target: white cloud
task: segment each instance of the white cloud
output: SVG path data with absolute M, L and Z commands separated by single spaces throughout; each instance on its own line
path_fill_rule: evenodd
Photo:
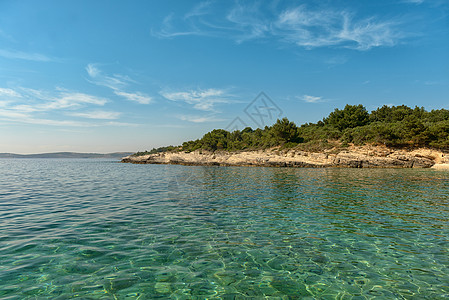
M 30 114 L 26 113 L 8 110 L 0 109 L 0 119 L 1 119 L 16 123 L 31 124 L 42 125 L 65 126 L 86 126 L 90 125 L 86 123 L 77 122 L 66 120 L 54 120 L 38 118 L 32 117 Z
M 107 103 L 107 99 L 98 97 L 91 95 L 75 92 L 64 92 L 58 95 L 54 101 L 38 106 L 39 107 L 45 110 L 63 109 L 81 106 L 83 104 L 90 104 L 102 106 Z
M 41 107 L 37 107 L 37 105 L 32 105 L 21 104 L 17 105 L 11 106 L 9 108 L 12 110 L 18 111 L 26 113 L 36 112 L 38 111 L 42 111 L 46 110 Z
M 0 88 L 0 99 L 5 100 L 9 100 L 12 98 L 19 98 L 22 96 L 14 90 L 7 88 Z
M 175 92 L 161 92 L 161 95 L 167 99 L 173 101 L 181 101 L 193 105 L 194 109 L 205 111 L 214 111 L 214 105 L 218 103 L 230 103 L 230 96 L 226 94 L 225 90 L 215 89 L 207 89 L 205 90 L 195 90 Z
M 5 88 L 0 88 L 0 107 L 5 107 L 14 102 L 21 99 L 21 95 L 14 90 L 13 89 Z
M 235 29 L 241 32 L 236 37 L 237 42 L 242 42 L 251 39 L 264 37 L 270 30 L 270 23 L 260 14 L 259 7 L 256 3 L 251 6 L 244 5 L 237 3 L 226 17 L 227 20 L 236 27 Z
M 24 123 L 40 125 L 61 126 L 66 126 L 83 127 L 87 127 L 92 126 L 92 124 L 67 120 L 59 120 L 45 119 L 30 118 L 26 119 L 16 120 L 16 121 Z
M 9 106 L 10 109 L 23 112 L 27 112 L 46 111 L 64 109 L 69 109 L 81 107 L 85 105 L 96 105 L 101 106 L 105 105 L 108 101 L 107 99 L 83 93 L 71 91 L 59 88 L 54 91 L 46 91 L 20 87 L 14 90 L 2 88 L 0 90 L 0 97 L 3 98 L 6 94 L 7 99 L 11 99 L 13 100 L 6 103 L 15 103 L 14 106 Z
M 0 120 L 8 121 L 8 124 L 14 123 L 25 124 L 44 125 L 49 126 L 72 127 L 82 127 L 115 126 L 128 126 L 130 127 L 139 126 L 139 124 L 112 121 L 100 123 L 84 122 L 69 120 L 59 120 L 44 118 L 35 117 L 31 114 L 20 112 L 10 110 L 0 109 Z M 114 112 L 94 112 L 90 113 L 78 113 L 80 114 L 72 113 L 73 116 L 80 115 L 78 116 L 88 118 L 95 119 L 115 119 L 116 116 Z M 95 117 L 94 113 L 97 113 L 96 117 Z
M 395 30 L 395 24 L 392 22 L 386 22 L 378 21 L 373 18 L 363 19 L 356 22 L 350 13 L 343 11 L 314 11 L 308 10 L 305 5 L 287 10 L 281 13 L 275 25 L 274 34 L 289 42 L 308 49 L 320 47 L 338 46 L 360 50 L 367 50 L 374 47 L 385 46 L 393 46 L 401 36 Z
M 192 17 L 196 17 L 206 15 L 210 12 L 211 4 L 211 2 L 209 1 L 204 1 L 206 2 L 202 2 L 196 5 L 192 10 L 185 14 L 184 18 L 187 19 Z
M 20 119 L 24 119 L 29 118 L 29 115 L 25 113 L 21 112 L 14 111 L 10 110 L 0 109 L 0 117 L 13 118 Z
M 102 106 L 107 103 L 107 99 L 83 93 L 58 88 L 53 91 L 47 91 L 20 87 L 14 89 L 4 88 L 0 88 L 0 99 L 6 98 L 12 100 L 0 101 L 0 119 L 15 123 L 61 126 L 95 126 L 92 123 L 67 120 L 49 119 L 53 111 L 62 110 L 68 110 L 73 111 L 83 107 L 95 105 L 96 106 Z M 97 112 L 98 119 L 115 119 L 119 114 L 114 115 L 111 111 L 109 114 L 105 113 L 101 114 Z M 83 115 L 87 118 L 89 116 Z
M 317 10 L 310 10 L 307 6 L 302 5 L 281 11 L 274 8 L 269 9 L 260 2 L 251 5 L 246 2 L 240 2 L 235 4 L 227 14 L 220 16 L 209 14 L 211 4 L 203 5 L 209 9 L 202 9 L 194 8 L 183 20 L 177 19 L 171 14 L 165 18 L 160 31 L 155 33 L 156 37 L 165 38 L 186 35 L 197 35 L 232 38 L 238 43 L 251 39 L 272 39 L 294 44 L 300 47 L 308 49 L 323 47 L 331 47 L 348 48 L 363 51 L 376 47 L 396 45 L 404 36 L 398 31 L 399 23 L 388 20 L 380 20 L 372 16 L 364 18 L 357 18 L 355 14 L 347 11 L 336 10 L 332 8 Z M 423 0 L 409 0 L 417 3 Z
M 152 126 L 156 127 L 165 128 L 185 128 L 185 125 L 177 124 L 155 124 Z
M 112 121 L 108 122 L 100 125 L 107 126 L 119 126 L 134 127 L 139 126 L 142 124 L 129 123 L 123 122 Z
M 34 61 L 47 62 L 54 60 L 50 58 L 49 57 L 42 54 L 34 53 L 30 53 L 19 51 L 13 51 L 2 49 L 0 49 L 0 56 L 5 58 L 12 59 L 18 59 Z
M 127 100 L 136 102 L 142 104 L 148 104 L 152 101 L 151 97 L 141 92 L 128 92 L 124 90 L 130 83 L 136 83 L 130 77 L 118 74 L 111 75 L 113 76 L 106 75 L 94 64 L 88 64 L 86 67 L 86 71 L 91 78 L 90 82 L 100 86 L 104 86 L 110 88 L 116 95 L 124 98 Z
M 96 78 L 100 73 L 99 69 L 93 64 L 89 64 L 86 66 L 86 70 L 89 76 L 93 78 Z
M 152 100 L 153 99 L 149 96 L 145 94 L 139 92 L 131 93 L 115 90 L 114 92 L 116 95 L 121 96 L 128 100 L 137 102 L 141 104 L 149 104 Z
M 109 120 L 114 119 L 118 119 L 121 114 L 120 112 L 106 111 L 93 111 L 89 112 L 85 112 L 71 113 L 70 115 L 72 116 L 85 118 L 94 119 L 105 119 Z
M 187 115 L 178 115 L 177 118 L 181 120 L 196 123 L 215 122 L 219 121 L 223 121 L 223 119 L 219 119 L 214 116 L 205 116 Z
M 425 1 L 423 0 L 403 0 L 403 2 L 408 3 L 417 4 L 421 4 Z
M 104 75 L 101 71 L 96 65 L 97 64 L 89 64 L 86 66 L 86 70 L 88 74 L 91 78 L 91 82 L 97 85 L 104 86 L 109 88 L 115 90 L 122 88 L 128 84 L 127 79 L 123 76 L 118 75 L 107 76 L 109 75 Z
M 323 101 L 322 97 L 313 96 L 309 95 L 304 95 L 300 97 L 298 97 L 302 100 L 306 102 L 311 103 L 323 102 L 324 100 Z
M 187 31 L 183 30 L 179 30 L 173 25 L 174 17 L 173 13 L 166 16 L 163 21 L 160 30 L 151 30 L 151 34 L 156 37 L 161 38 L 172 38 L 181 36 L 202 35 L 209 35 L 205 32 L 195 28 L 191 28 Z M 198 14 L 192 13 L 192 16 L 187 13 L 184 19 L 188 19 L 192 17 L 198 16 Z

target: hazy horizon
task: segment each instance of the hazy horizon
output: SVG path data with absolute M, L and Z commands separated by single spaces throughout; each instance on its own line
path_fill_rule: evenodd
M 298 124 L 317 121 L 328 115 L 334 108 L 341 108 L 346 104 L 363 104 L 369 111 L 385 105 L 423 106 L 427 109 L 449 108 L 449 38 L 449 5 L 448 1 L 408 0 L 365 2 L 355 1 L 332 1 L 318 3 L 314 1 L 233 2 L 204 1 L 123 2 L 119 1 L 19 1 L 4 0 L 0 4 L 0 153 L 29 154 L 55 152 L 105 153 L 149 150 L 154 147 L 180 144 L 186 140 L 196 139 L 214 128 L 271 125 L 276 117 L 286 117 Z M 261 92 L 265 92 L 268 99 L 250 104 Z M 255 120 L 247 106 L 266 117 Z
M 4 152 L 0 152 L 0 154 L 5 154 L 24 155 L 32 155 L 47 154 L 64 153 L 68 153 L 87 154 L 104 154 L 123 153 L 133 153 L 136 151 L 123 151 L 105 152 L 102 153 L 98 152 L 84 152 L 66 151 L 54 151 L 52 152 L 38 152 L 22 153 Z

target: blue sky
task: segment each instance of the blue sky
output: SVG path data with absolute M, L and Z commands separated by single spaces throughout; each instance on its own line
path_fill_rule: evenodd
M 396 105 L 423 106 L 428 109 L 449 108 L 449 2 L 444 0 L 338 1 L 161 1 L 18 1 L 0 0 L 0 152 L 33 153 L 60 151 L 103 152 L 144 150 L 198 138 L 211 129 L 245 125 L 256 127 L 252 113 L 271 106 L 278 110 L 263 111 L 264 119 L 258 124 L 271 125 L 277 116 L 287 117 L 298 124 L 320 120 L 335 108 L 350 104 L 364 104 L 370 111 L 382 105 Z M 256 98 L 261 92 L 265 93 L 262 98 Z

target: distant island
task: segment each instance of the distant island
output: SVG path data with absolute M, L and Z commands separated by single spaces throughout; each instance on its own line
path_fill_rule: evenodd
M 278 120 L 274 125 L 255 129 L 249 127 L 231 132 L 221 129 L 217 129 L 207 133 L 200 139 L 185 142 L 180 146 L 169 146 L 136 153 L 124 158 L 122 162 L 141 163 L 158 163 L 196 165 L 236 165 L 271 166 L 316 167 L 340 166 L 345 167 L 431 167 L 436 164 L 445 166 L 449 161 L 447 154 L 449 147 L 449 110 L 443 109 L 427 111 L 422 107 L 411 108 L 407 106 L 383 106 L 369 113 L 363 105 L 347 105 L 342 109 L 336 109 L 326 117 L 316 123 L 307 123 L 299 126 L 285 118 Z
M 131 155 L 131 152 L 119 152 L 103 154 L 97 153 L 87 153 L 65 152 L 57 152 L 53 153 L 29 154 L 0 153 L 0 158 L 102 158 L 119 159 L 125 156 Z

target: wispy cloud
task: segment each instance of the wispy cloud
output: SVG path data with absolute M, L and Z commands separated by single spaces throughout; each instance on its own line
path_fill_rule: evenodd
M 374 47 L 395 45 L 401 35 L 394 30 L 396 23 L 389 21 L 380 21 L 372 18 L 356 20 L 352 14 L 344 11 L 335 11 L 331 10 L 323 11 L 314 11 L 307 9 L 305 5 L 283 11 L 276 22 L 274 31 L 285 40 L 305 48 L 312 48 L 334 46 L 350 48 L 360 50 L 367 50 Z
M 17 59 L 33 61 L 46 62 L 52 61 L 53 59 L 45 55 L 37 53 L 30 53 L 19 51 L 14 51 L 10 50 L 0 49 L 0 56 L 9 59 Z
M 26 88 L 19 88 L 14 90 L 9 89 L 8 94 L 11 95 L 12 102 L 17 102 L 9 109 L 25 112 L 47 111 L 65 109 L 70 109 L 82 107 L 84 105 L 96 105 L 101 106 L 105 105 L 108 101 L 107 99 L 83 93 L 71 91 L 59 88 L 52 92 Z M 17 103 L 20 98 L 20 103 Z
M 79 127 L 88 126 L 91 124 L 86 123 L 67 120 L 57 120 L 42 118 L 37 118 L 27 113 L 19 112 L 10 110 L 0 109 L 0 119 L 15 123 L 30 124 L 40 125 L 63 126 L 75 126 Z
M 363 51 L 382 46 L 388 47 L 396 45 L 404 36 L 399 29 L 399 22 L 391 20 L 382 20 L 372 16 L 361 18 L 354 13 L 349 11 L 326 8 L 318 10 L 311 10 L 306 5 L 302 5 L 283 10 L 273 9 L 268 9 L 260 2 L 253 3 L 243 2 L 238 2 L 224 15 L 211 14 L 210 3 L 193 9 L 182 18 L 177 18 L 172 14 L 164 19 L 161 30 L 153 32 L 155 36 L 162 38 L 174 37 L 184 35 L 199 35 L 221 37 L 230 37 L 239 43 L 252 39 L 270 39 L 292 44 L 307 49 L 323 47 L 334 47 L 354 49 Z
M 90 78 L 90 82 L 100 86 L 104 86 L 109 88 L 113 91 L 115 95 L 125 98 L 127 100 L 136 102 L 142 104 L 148 104 L 152 102 L 152 98 L 144 93 L 140 92 L 129 92 L 124 90 L 130 83 L 134 83 L 136 82 L 127 76 L 117 74 L 111 75 L 106 75 L 100 70 L 96 64 L 88 64 L 86 67 L 86 71 Z
M 123 122 L 111 121 L 100 125 L 103 126 L 111 126 L 128 127 L 136 127 L 141 125 L 142 124 L 131 123 Z
M 194 90 L 170 92 L 166 91 L 162 91 L 160 94 L 165 98 L 172 101 L 180 101 L 192 105 L 194 109 L 205 111 L 215 111 L 215 104 L 220 103 L 231 103 L 230 95 L 227 94 L 225 90 L 217 89 L 207 89 L 205 90 Z
M 165 17 L 159 30 L 151 30 L 152 35 L 159 38 L 172 38 L 181 36 L 202 35 L 211 35 L 206 32 L 196 28 L 193 26 L 187 30 L 180 30 L 173 24 L 175 19 L 173 14 L 170 14 Z M 198 17 L 199 15 L 192 14 L 191 17 Z
M 310 103 L 315 103 L 322 102 L 326 101 L 321 97 L 308 95 L 302 95 L 304 96 L 299 96 L 298 98 L 303 101 Z
M 120 89 L 124 87 L 128 84 L 126 79 L 127 78 L 119 75 L 113 75 L 111 76 L 103 74 L 103 72 L 95 65 L 97 64 L 88 64 L 86 67 L 86 71 L 90 77 L 91 78 L 91 82 L 97 85 L 104 86 L 114 90 Z
M 5 107 L 21 98 L 21 95 L 14 90 L 13 89 L 5 88 L 0 88 L 0 107 Z
M 93 119 L 116 119 L 120 116 L 119 112 L 104 111 L 78 112 L 76 110 L 87 107 L 96 106 L 104 106 L 108 101 L 107 99 L 84 93 L 58 88 L 52 91 L 39 90 L 21 87 L 16 88 L 0 88 L 0 119 L 12 123 L 58 126 L 77 126 L 81 127 L 90 126 L 107 126 L 107 124 L 87 122 L 82 122 L 74 120 L 60 120 L 61 115 L 60 111 L 64 111 L 65 115 Z
M 185 125 L 181 124 L 155 124 L 152 126 L 156 127 L 163 128 L 185 128 Z
M 261 38 L 269 34 L 271 28 L 270 24 L 264 17 L 260 12 L 259 3 L 254 3 L 250 5 L 247 4 L 245 5 L 237 3 L 231 10 L 225 18 L 233 25 L 234 29 L 242 33 L 236 36 L 236 42 L 242 42 L 246 40 L 257 38 Z
M 194 123 L 198 123 L 213 122 L 223 121 L 223 119 L 220 119 L 215 116 L 207 116 L 189 115 L 178 115 L 177 118 L 181 120 L 190 122 Z
M 197 17 L 209 14 L 211 11 L 212 6 L 212 2 L 210 1 L 203 1 L 205 2 L 201 2 L 192 8 L 189 12 L 185 14 L 184 19 L 188 19 L 193 17 Z
M 93 119 L 104 119 L 108 120 L 117 119 L 119 118 L 121 114 L 120 112 L 108 111 L 93 111 L 89 112 L 82 112 L 70 113 L 71 116 Z
M 403 2 L 408 3 L 417 4 L 421 4 L 425 1 L 423 0 L 403 0 Z
M 128 100 L 131 101 L 137 102 L 141 104 L 148 104 L 152 101 L 152 97 L 149 96 L 145 94 L 139 92 L 131 93 L 115 90 L 114 93 L 119 96 L 123 97 Z
M 77 92 L 64 91 L 60 93 L 58 97 L 54 100 L 41 106 L 46 110 L 61 109 L 71 108 L 74 107 L 78 107 L 84 104 L 90 104 L 102 106 L 106 104 L 107 99 L 95 96 Z
M 7 88 L 0 88 L 0 99 L 4 99 L 19 98 L 21 97 L 20 94 L 15 91 L 15 90 Z
M 12 110 L 10 110 L 0 109 L 0 117 L 12 118 L 17 119 L 25 119 L 30 117 L 27 113 L 19 112 Z
M 54 126 L 63 127 L 88 127 L 111 126 L 123 126 L 132 127 L 139 126 L 139 124 L 122 122 L 112 121 L 96 123 L 79 121 L 67 120 L 59 120 L 44 118 L 35 117 L 27 113 L 18 112 L 7 110 L 0 109 L 0 119 L 8 122 L 9 123 L 29 124 L 38 125 Z M 107 118 L 103 118 L 99 117 L 94 119 L 109 119 Z M 84 116 L 88 118 L 90 117 Z

